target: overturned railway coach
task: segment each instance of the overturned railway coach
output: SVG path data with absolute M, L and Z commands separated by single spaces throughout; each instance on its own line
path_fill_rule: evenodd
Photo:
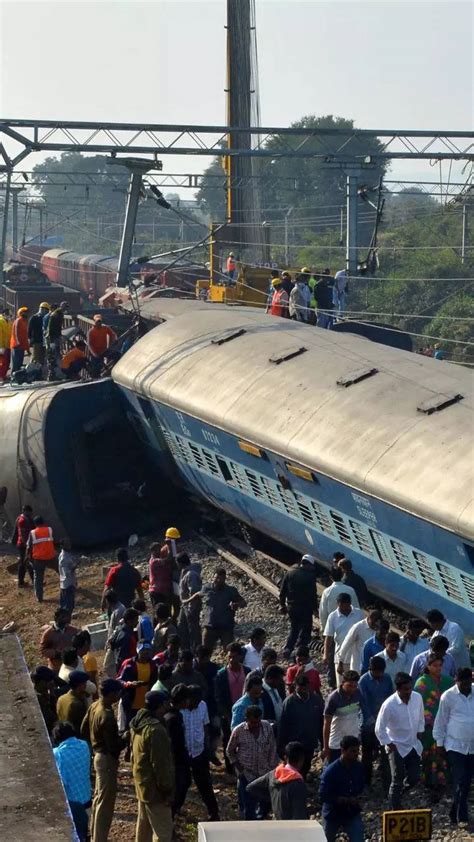
M 182 483 L 217 507 L 302 552 L 313 552 L 327 564 L 336 549 L 350 556 L 374 593 L 417 615 L 435 606 L 460 623 L 468 634 L 474 635 L 473 375 L 466 369 L 372 343 L 360 337 L 338 334 L 266 316 L 251 308 L 198 307 L 184 301 L 170 318 L 139 341 L 116 366 L 112 375 L 129 399 L 137 428 L 164 470 L 173 471 Z

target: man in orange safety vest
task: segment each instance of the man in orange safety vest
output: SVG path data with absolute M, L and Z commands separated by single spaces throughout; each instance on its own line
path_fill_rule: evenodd
M 27 545 L 27 553 L 33 564 L 34 576 L 34 589 L 37 600 L 41 603 L 43 602 L 43 592 L 44 574 L 46 566 L 56 559 L 56 551 L 53 536 L 52 529 L 44 524 L 44 519 L 40 516 L 34 518 L 34 527 L 29 534 Z
M 272 284 L 273 292 L 271 304 L 269 310 L 270 315 L 288 318 L 289 316 L 289 299 L 288 294 L 282 285 L 282 279 L 279 277 L 272 279 Z

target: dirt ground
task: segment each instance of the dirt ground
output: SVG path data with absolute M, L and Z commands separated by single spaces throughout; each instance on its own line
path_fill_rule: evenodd
M 39 644 L 42 628 L 49 623 L 58 604 L 59 585 L 58 576 L 53 570 L 46 570 L 45 580 L 44 603 L 40 604 L 35 600 L 30 581 L 25 589 L 18 589 L 15 575 L 16 563 L 16 554 L 12 545 L 0 544 L 0 630 L 13 621 L 13 629 L 20 639 L 28 667 L 32 670 L 42 662 L 39 650 Z M 112 563 L 114 552 L 99 554 L 83 557 L 78 573 L 79 584 L 73 621 L 74 625 L 82 627 L 101 618 L 102 614 L 99 607 L 103 584 L 103 566 Z M 122 761 L 119 776 L 119 792 L 113 824 L 109 838 L 110 842 L 131 842 L 134 838 L 136 815 L 136 798 L 129 764 Z M 189 793 L 185 806 L 176 823 L 176 839 L 185 842 L 194 842 L 197 838 L 197 823 L 207 819 L 207 812 L 204 808 L 194 785 Z M 237 819 L 234 779 L 219 768 L 213 768 L 213 778 L 222 818 Z

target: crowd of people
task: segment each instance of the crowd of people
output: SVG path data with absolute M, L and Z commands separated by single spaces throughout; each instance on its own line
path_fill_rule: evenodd
M 401 636 L 378 608 L 370 608 L 366 583 L 341 552 L 334 555 L 330 582 L 318 603 L 315 558 L 308 554 L 285 574 L 280 587 L 280 610 L 289 617 L 289 636 L 281 653 L 271 646 L 267 630 L 255 626 L 246 644 L 235 638 L 235 614 L 246 606 L 245 598 L 228 582 L 225 568 L 217 568 L 211 581 L 203 582 L 201 566 L 179 547 L 180 531 L 171 526 L 160 543 L 152 544 L 146 575 L 132 564 L 126 549 L 119 550 L 105 580 L 101 603 L 108 620 L 105 658 L 101 668 L 91 650 L 91 634 L 72 625 L 76 583 L 76 559 L 69 549 L 63 548 L 69 573 L 62 572 L 59 606 L 39 642 L 43 661 L 31 674 L 80 840 L 106 842 L 113 819 L 120 754 L 130 760 L 137 800 L 137 840 L 172 840 L 174 822 L 193 780 L 211 821 L 220 821 L 219 804 L 214 791 L 212 767 L 222 766 L 235 778 L 236 798 L 242 819 L 306 819 L 317 789 L 322 821 L 329 842 L 343 829 L 351 842 L 364 840 L 364 795 L 379 780 L 388 810 L 407 806 L 406 789 L 424 784 L 428 804 L 439 800 L 449 781 L 452 790 L 451 821 L 461 826 L 468 822 L 468 793 L 474 770 L 474 689 L 469 654 L 461 627 L 433 608 L 423 620 L 412 618 Z M 29 562 L 21 547 L 38 546 L 38 530 L 50 528 L 27 521 L 32 512 L 22 512 L 17 523 L 23 587 Z M 322 665 L 328 674 L 322 682 L 321 663 L 310 648 L 316 617 L 324 640 Z M 49 546 L 50 535 L 40 532 L 41 546 Z
M 68 303 L 64 301 L 59 304 L 40 303 L 37 312 L 31 315 L 28 307 L 23 306 L 18 309 L 15 320 L 11 318 L 10 310 L 4 309 L 0 314 L 0 384 L 7 382 L 9 369 L 13 382 L 30 382 L 43 379 L 50 381 L 65 380 L 77 380 L 85 369 L 93 379 L 99 376 L 110 349 L 117 340 L 115 332 L 105 323 L 101 314 L 94 314 L 93 319 L 94 323 L 85 337 L 79 334 L 71 339 L 70 346 L 65 351 L 62 346 L 62 334 L 64 323 L 64 317 L 69 311 Z M 31 357 L 28 365 L 24 366 L 26 356 Z
M 286 318 L 305 323 L 315 324 L 325 329 L 331 329 L 335 318 L 342 316 L 345 309 L 346 297 L 349 290 L 348 279 L 348 274 L 345 269 L 337 271 L 333 277 L 329 268 L 313 273 L 308 267 L 304 267 L 292 278 L 288 271 L 281 272 L 276 269 L 271 271 L 270 288 L 267 306 L 267 312 L 271 315 Z

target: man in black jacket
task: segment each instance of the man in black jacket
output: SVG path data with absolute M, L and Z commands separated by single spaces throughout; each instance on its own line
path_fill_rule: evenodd
M 173 817 L 180 810 L 184 803 L 187 792 L 191 784 L 190 758 L 186 747 L 184 725 L 181 711 L 188 707 L 190 695 L 189 688 L 182 683 L 174 687 L 171 692 L 171 703 L 170 710 L 166 713 L 164 718 L 170 739 L 175 768 L 175 795 L 172 806 Z
M 44 317 L 50 310 L 50 305 L 46 302 L 42 302 L 39 306 L 38 312 L 31 317 L 28 324 L 28 338 L 32 352 L 32 361 L 42 366 L 44 364 L 45 354 L 43 327 L 43 321 Z
M 302 772 L 304 779 L 309 771 L 316 746 L 321 742 L 324 704 L 322 698 L 319 694 L 310 692 L 308 678 L 304 673 L 296 676 L 294 683 L 295 692 L 285 699 L 279 724 L 278 737 L 278 743 L 279 753 L 283 755 L 286 744 L 293 741 L 299 741 L 304 748 L 305 756 Z
M 64 301 L 52 311 L 47 324 L 45 332 L 45 337 L 47 353 L 48 371 L 48 381 L 54 381 L 56 378 L 56 370 L 59 364 L 60 358 L 60 348 L 61 344 L 64 315 L 68 310 L 68 303 Z
M 285 747 L 284 754 L 285 760 L 274 770 L 256 779 L 247 785 L 247 792 L 257 800 L 266 800 L 270 798 L 273 813 L 276 820 L 307 820 L 308 816 L 307 803 L 307 788 L 302 775 L 302 771 L 305 761 L 305 750 L 300 742 L 291 742 Z
M 280 593 L 280 609 L 282 613 L 288 612 L 290 623 L 290 632 L 284 650 L 284 657 L 290 657 L 295 645 L 308 645 L 311 639 L 313 614 L 317 613 L 317 600 L 315 558 L 308 554 L 304 554 L 298 566 L 291 569 L 285 575 L 281 584 Z

